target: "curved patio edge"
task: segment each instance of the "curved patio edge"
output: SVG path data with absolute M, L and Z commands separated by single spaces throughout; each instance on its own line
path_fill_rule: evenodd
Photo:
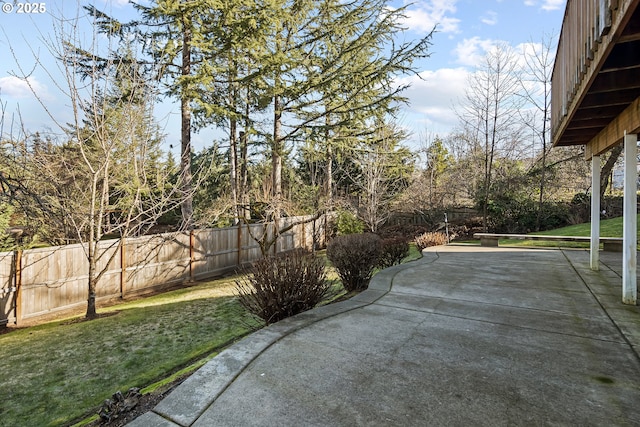
M 128 426 L 135 427 L 153 427 L 190 426 L 259 355 L 283 338 L 305 327 L 322 320 L 373 304 L 389 292 L 393 285 L 393 279 L 401 271 L 408 268 L 418 262 L 429 262 L 438 257 L 435 252 L 424 250 L 420 259 L 387 268 L 377 273 L 371 280 L 367 289 L 347 300 L 315 308 L 267 326 L 247 336 L 223 351 L 196 371 L 151 410 L 132 421 Z

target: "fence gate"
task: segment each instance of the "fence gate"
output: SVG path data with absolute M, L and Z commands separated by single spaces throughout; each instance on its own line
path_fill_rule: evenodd
M 17 298 L 16 277 L 16 269 L 17 261 L 20 255 L 18 251 L 14 252 L 6 252 L 0 253 L 0 328 L 8 324 L 12 324 L 16 323 L 16 302 Z

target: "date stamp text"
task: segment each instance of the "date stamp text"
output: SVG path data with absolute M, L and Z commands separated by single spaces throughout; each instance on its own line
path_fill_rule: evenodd
M 1 4 L 0 8 L 4 14 L 44 14 L 47 10 L 45 2 L 14 2 L 6 1 Z

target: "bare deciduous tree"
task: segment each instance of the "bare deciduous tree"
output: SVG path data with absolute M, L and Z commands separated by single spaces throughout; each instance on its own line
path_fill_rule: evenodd
M 474 147 L 474 151 L 481 153 L 481 164 L 483 168 L 483 176 L 476 199 L 482 212 L 484 229 L 488 229 L 488 208 L 491 197 L 495 158 L 501 156 L 512 157 L 519 148 L 520 124 L 518 112 L 522 104 L 522 98 L 517 95 L 520 85 L 519 69 L 517 59 L 512 48 L 504 43 L 495 46 L 487 52 L 480 66 L 469 78 L 468 84 L 462 104 L 457 112 L 468 138 Z
M 542 219 L 543 205 L 548 175 L 547 170 L 547 159 L 550 148 L 550 129 L 551 97 L 551 80 L 554 62 L 553 37 L 544 35 L 539 43 L 529 43 L 526 47 L 524 53 L 524 71 L 520 82 L 524 98 L 530 108 L 523 111 L 522 115 L 523 122 L 530 130 L 535 141 L 539 142 L 540 152 L 538 159 L 539 166 L 538 197 L 538 209 L 536 221 L 536 230 L 540 229 Z
M 157 94 L 135 59 L 135 45 L 119 46 L 128 50 L 127 54 L 111 61 L 97 60 L 102 48 L 112 50 L 111 46 L 101 46 L 95 25 L 78 17 L 74 19 L 59 19 L 56 28 L 56 39 L 49 42 L 47 46 L 50 54 L 59 59 L 60 71 L 64 77 L 64 82 L 57 81 L 57 85 L 65 97 L 72 111 L 71 124 L 62 123 L 34 90 L 35 94 L 63 136 L 42 141 L 36 138 L 25 151 L 31 182 L 21 183 L 24 196 L 34 205 L 43 210 L 42 216 L 50 220 L 61 219 L 73 231 L 73 240 L 82 244 L 88 264 L 88 292 L 86 318 L 96 318 L 96 285 L 117 253 L 114 249 L 128 236 L 138 234 L 149 228 L 164 213 L 180 205 L 182 195 L 180 191 L 182 178 L 176 185 L 168 185 L 168 174 L 159 167 L 155 150 L 161 138 L 152 115 L 152 106 Z M 89 47 L 80 48 L 83 25 L 95 29 Z M 108 246 L 100 242 L 105 236 L 120 237 Z M 16 76 L 26 81 L 28 76 L 20 66 Z M 39 58 L 35 58 L 37 65 L 44 67 Z
M 350 176 L 359 193 L 359 200 L 357 208 L 358 215 L 365 223 L 371 232 L 377 232 L 379 227 L 390 217 L 392 203 L 399 198 L 401 192 L 408 186 L 413 169 L 413 165 L 410 154 L 407 149 L 398 146 L 398 142 L 403 139 L 403 132 L 394 126 L 386 124 L 380 124 L 377 128 L 375 133 L 367 142 L 354 151 L 353 162 L 356 166 L 356 175 L 345 169 L 346 174 Z

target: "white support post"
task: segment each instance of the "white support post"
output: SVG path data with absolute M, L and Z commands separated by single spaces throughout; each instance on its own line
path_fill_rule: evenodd
M 637 134 L 625 134 L 624 141 L 624 197 L 623 220 L 623 261 L 622 272 L 623 270 L 622 301 L 625 304 L 636 305 L 637 293 L 637 281 L 636 277 L 637 263 L 637 170 Z
M 595 271 L 599 270 L 599 252 L 600 218 L 600 165 L 600 156 L 593 156 L 591 160 L 592 164 L 591 207 L 591 229 L 590 252 L 590 268 Z

